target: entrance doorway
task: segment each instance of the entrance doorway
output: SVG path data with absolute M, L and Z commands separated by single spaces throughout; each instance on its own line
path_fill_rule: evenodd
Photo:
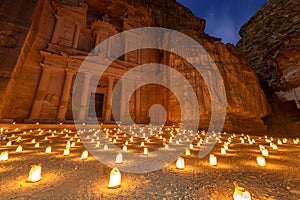
M 88 117 L 92 117 L 93 108 L 95 109 L 97 118 L 99 119 L 103 119 L 104 118 L 103 114 L 104 98 L 104 94 L 102 93 L 91 93 L 90 100 L 89 108 Z

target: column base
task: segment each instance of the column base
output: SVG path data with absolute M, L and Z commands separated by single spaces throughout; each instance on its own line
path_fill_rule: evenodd
M 12 119 L 0 119 L 0 123 L 13 123 L 15 121 Z
M 65 123 L 65 120 L 49 119 L 25 119 L 24 122 L 27 123 L 35 123 L 39 122 L 37 123 L 48 124 L 54 124 Z

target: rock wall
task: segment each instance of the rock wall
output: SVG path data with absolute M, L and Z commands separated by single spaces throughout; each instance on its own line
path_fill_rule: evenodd
M 0 112 L 5 109 L 3 103 L 7 97 L 6 92 L 9 86 L 9 81 L 16 77 L 17 70 L 16 65 L 22 65 L 23 60 L 19 57 L 21 53 L 22 55 L 24 43 L 32 22 L 32 18 L 34 13 L 34 6 L 38 0 L 19 0 L 17 1 L 1 1 L 0 8 L 0 103 Z
M 299 135 L 300 121 L 300 2 L 292 0 L 268 0 L 247 23 L 242 26 L 240 30 L 241 39 L 236 46 L 247 59 L 258 76 L 262 87 L 267 97 L 272 111 L 270 115 L 264 119 L 269 128 L 269 132 L 275 135 Z
M 255 71 L 258 75 L 263 88 L 270 99 L 275 92 L 281 101 L 295 101 L 300 110 L 300 26 L 300 2 L 293 0 L 269 0 L 266 4 L 262 6 L 256 14 L 245 24 L 240 28 L 240 34 L 242 39 L 238 42 L 237 47 L 247 59 Z
M 120 0 L 104 0 L 100 1 L 94 0 L 63 0 L 59 1 L 40 0 L 28 3 L 28 15 L 24 16 L 24 20 L 32 23 L 28 25 L 27 36 L 19 40 L 23 51 L 16 52 L 17 58 L 10 54 L 6 55 L 8 59 L 12 62 L 11 67 L 14 71 L 12 76 L 8 78 L 9 81 L 8 86 L 1 83 L 0 85 L 6 90 L 4 99 L 1 103 L 0 118 L 5 119 L 12 119 L 22 121 L 28 118 L 31 110 L 41 74 L 41 68 L 40 64 L 43 60 L 40 51 L 45 50 L 52 54 L 66 54 L 50 48 L 60 48 L 55 44 L 51 44 L 51 39 L 54 31 L 55 21 L 55 10 L 50 2 L 78 7 L 80 2 L 85 2 L 88 6 L 86 21 L 87 27 L 83 30 L 91 35 L 89 31 L 92 23 L 98 20 L 105 19 L 119 31 L 138 27 L 153 26 L 160 26 L 178 30 L 192 37 L 200 43 L 206 49 L 217 65 L 224 80 L 227 96 L 227 114 L 224 129 L 228 131 L 250 132 L 255 131 L 265 131 L 266 127 L 261 119 L 269 114 L 269 110 L 266 98 L 259 84 L 258 79 L 248 63 L 234 46 L 221 43 L 219 39 L 211 37 L 204 33 L 205 21 L 197 18 L 188 10 L 174 0 L 142 0 L 138 1 Z M 203 122 L 201 128 L 207 126 L 210 116 L 211 105 L 210 104 L 210 98 L 205 84 L 199 75 L 195 74 L 188 64 L 182 60 L 182 64 L 178 68 L 174 67 L 188 79 L 198 96 Z M 69 55 L 87 54 L 90 46 L 85 43 L 94 43 L 92 38 L 90 42 L 86 39 L 83 41 L 79 41 L 79 49 L 68 48 L 64 47 L 60 49 L 67 51 Z M 178 121 L 180 111 L 175 99 L 174 99 L 164 106 L 172 110 L 173 114 L 171 117 L 173 121 Z M 152 101 L 158 100 L 159 94 L 164 94 L 168 91 L 162 93 L 153 91 L 153 88 L 147 88 L 143 94 L 147 100 L 147 95 L 152 94 L 157 96 Z M 161 52 L 154 55 L 163 63 L 167 58 L 165 53 Z M 59 77 L 56 83 L 63 81 Z M 58 105 L 60 100 L 58 95 L 57 103 Z M 211 76 L 212 84 L 214 79 Z M 171 59 L 168 64 L 172 64 Z M 20 16 L 23 13 L 19 11 Z M 58 73 L 54 76 L 57 78 Z
M 1 82 L 0 85 L 3 89 L 3 98 L 0 105 L 0 119 L 13 119 L 19 121 L 26 119 L 28 117 L 39 81 L 41 72 L 40 62 L 43 61 L 39 51 L 47 47 L 47 44 L 52 34 L 52 28 L 55 22 L 50 1 L 41 0 L 39 1 L 25 1 L 19 4 L 14 4 L 6 3 L 12 1 L 4 1 L 4 5 L 8 4 L 5 8 L 5 12 L 9 13 L 6 20 L 3 21 L 6 25 L 0 28 L 6 29 L 10 29 L 12 34 L 18 42 L 18 46 L 1 46 L 0 49 L 5 53 L 1 54 L 1 65 L 5 66 L 0 68 L 1 72 L 8 74 L 4 80 L 7 84 Z M 21 32 L 19 24 L 23 25 Z M 50 16 L 51 20 L 45 19 Z M 10 10 L 14 11 L 13 15 Z M 51 15 L 47 15 L 50 11 Z M 46 21 L 51 23 L 43 23 Z M 11 36 L 7 36 L 4 38 L 8 38 Z

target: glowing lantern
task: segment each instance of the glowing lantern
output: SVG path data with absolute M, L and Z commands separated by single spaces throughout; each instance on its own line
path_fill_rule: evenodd
M 278 145 L 282 145 L 282 142 L 279 138 L 277 142 Z
M 48 140 L 48 137 L 45 137 L 45 140 Z
M 6 144 L 6 146 L 11 146 L 12 144 L 11 140 L 10 142 L 9 140 Z
M 22 147 L 23 146 L 19 145 L 16 150 L 16 152 L 22 152 Z
M 115 139 L 114 138 L 113 143 L 116 143 L 118 141 Z
M 118 168 L 113 168 L 111 171 L 110 176 L 110 180 L 108 186 L 108 188 L 115 189 L 115 188 L 119 188 L 121 183 L 121 174 Z
M 262 145 L 259 145 L 260 151 L 264 150 L 266 148 Z
M 36 140 L 34 139 L 32 139 L 31 143 L 35 143 Z
M 274 144 L 272 146 L 273 150 L 278 150 L 278 146 Z
M 100 147 L 100 141 L 97 141 L 96 146 L 96 148 Z
M 5 151 L 1 153 L 0 156 L 0 161 L 3 161 L 8 160 L 8 151 Z
M 125 145 L 128 145 L 128 141 L 127 142 L 126 140 Z
M 40 180 L 41 178 L 41 166 L 39 165 L 33 165 L 32 164 L 31 169 L 29 173 L 29 176 L 27 180 L 30 182 L 36 182 Z
M 88 151 L 86 150 L 84 150 L 81 156 L 81 160 L 84 160 L 88 158 Z
M 226 154 L 226 150 L 223 148 L 221 148 L 221 154 L 225 155 Z
M 188 147 L 185 152 L 185 155 L 189 156 L 190 154 L 190 149 Z
M 48 146 L 45 151 L 45 153 L 51 153 L 52 148 L 50 147 L 52 146 Z
M 257 164 L 260 166 L 266 166 L 266 162 L 264 157 L 260 156 L 257 156 Z
M 224 148 L 227 152 L 228 148 L 228 145 L 224 145 Z
M 40 146 L 39 143 L 36 143 L 34 147 L 37 148 Z
M 121 152 L 119 152 L 116 157 L 115 163 L 117 164 L 121 164 L 123 159 L 123 156 Z
M 286 144 L 288 140 L 286 139 L 288 138 L 284 138 L 283 141 L 284 144 Z
M 148 148 L 144 148 L 144 155 L 148 155 Z
M 144 147 L 144 142 L 141 142 L 141 147 Z
M 66 145 L 66 148 L 70 148 L 71 146 L 71 142 L 69 140 Z
M 194 148 L 193 144 L 188 145 L 190 146 L 190 149 L 193 149 Z
M 179 157 L 176 162 L 176 167 L 179 169 L 184 169 L 185 167 L 184 159 L 181 157 Z
M 234 182 L 235 187 L 235 191 L 233 195 L 234 200 L 251 200 L 251 196 L 249 192 L 244 189 L 243 187 L 239 187 L 236 182 L 235 184 Z
M 66 156 L 70 154 L 70 149 L 68 148 L 66 149 L 64 149 L 63 155 Z
M 217 165 L 217 160 L 216 156 L 215 156 L 212 154 L 211 153 L 209 159 L 210 157 L 210 165 L 214 166 Z
M 167 149 L 169 149 L 169 145 L 167 143 L 164 148 Z
M 108 145 L 106 143 L 103 148 L 105 149 L 103 150 L 108 150 Z
M 77 143 L 78 143 L 82 140 L 79 139 L 77 139 Z
M 127 150 L 127 146 L 125 146 L 127 145 L 123 146 L 123 151 L 126 152 Z
M 261 151 L 263 156 L 267 157 L 268 155 L 268 150 L 266 149 L 264 149 Z

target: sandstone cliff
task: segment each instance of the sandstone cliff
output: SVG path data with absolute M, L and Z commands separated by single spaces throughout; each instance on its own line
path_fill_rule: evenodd
M 13 1 L 2 1 L 0 7 L 0 110 L 4 109 L 3 108 L 3 103 L 7 97 L 5 94 L 9 81 L 17 76 L 16 73 L 16 65 L 22 65 L 23 59 L 18 62 L 18 58 L 22 51 L 26 36 L 29 30 L 32 20 L 34 13 L 34 6 L 37 1 L 35 0 L 20 0 L 17 4 Z
M 228 131 L 250 132 L 257 131 L 265 131 L 266 127 L 261 119 L 269 114 L 269 108 L 264 94 L 259 84 L 258 79 L 248 63 L 234 46 L 221 43 L 219 39 L 211 37 L 204 33 L 205 23 L 203 19 L 196 18 L 188 9 L 179 4 L 174 0 L 142 0 L 138 1 L 120 0 L 105 0 L 101 1 L 91 0 L 57 0 L 56 3 L 75 7 L 80 6 L 79 2 L 85 2 L 88 6 L 86 21 L 83 25 L 82 34 L 85 34 L 85 40 L 79 41 L 79 49 L 72 49 L 62 48 L 71 55 L 86 55 L 91 50 L 93 42 L 90 25 L 96 20 L 100 20 L 109 17 L 106 21 L 113 25 L 117 31 L 127 30 L 135 27 L 156 26 L 171 28 L 182 32 L 192 37 L 200 43 L 206 49 L 217 65 L 224 79 L 227 97 L 227 114 L 224 128 Z M 29 117 L 31 108 L 34 100 L 36 90 L 38 86 L 41 73 L 41 69 L 40 64 L 43 58 L 39 51 L 42 50 L 60 54 L 54 49 L 50 49 L 56 45 L 50 44 L 55 25 L 55 10 L 52 6 L 51 1 L 45 0 L 38 0 L 27 5 L 29 14 L 24 16 L 24 20 L 32 23 L 28 25 L 29 29 L 26 38 L 18 38 L 24 51 L 16 52 L 17 57 L 7 56 L 11 62 L 20 63 L 11 65 L 15 75 L 8 78 L 8 86 L 1 84 L 5 91 L 5 97 L 1 100 L 0 118 L 5 119 L 12 119 L 22 121 Z M 190 69 L 188 64 L 184 62 L 179 68 L 174 67 L 184 75 L 192 85 L 198 96 L 203 122 L 203 128 L 208 123 L 210 116 L 210 98 L 206 87 L 200 76 L 196 74 Z M 173 112 L 173 118 L 175 121 L 181 118 L 175 114 L 180 112 L 178 107 L 175 102 L 174 107 L 169 105 Z M 62 82 L 62 75 L 53 75 L 52 79 L 57 79 L 56 83 Z M 56 102 L 59 106 L 61 92 L 58 92 L 56 96 Z M 158 53 L 159 60 L 164 60 L 162 53 Z M 23 14 L 20 10 L 18 14 Z M 5 36 L 6 39 L 10 37 Z
M 297 106 L 300 110 L 300 2 L 292 0 L 269 0 L 266 4 L 262 6 L 256 14 L 245 24 L 240 28 L 240 34 L 242 39 L 238 42 L 237 47 L 249 62 L 257 74 L 261 83 L 262 87 L 266 93 L 273 110 L 273 116 L 277 119 L 272 122 L 274 124 L 286 123 L 293 120 L 294 124 L 288 126 L 295 126 L 296 121 L 300 119 L 300 112 L 297 111 Z

